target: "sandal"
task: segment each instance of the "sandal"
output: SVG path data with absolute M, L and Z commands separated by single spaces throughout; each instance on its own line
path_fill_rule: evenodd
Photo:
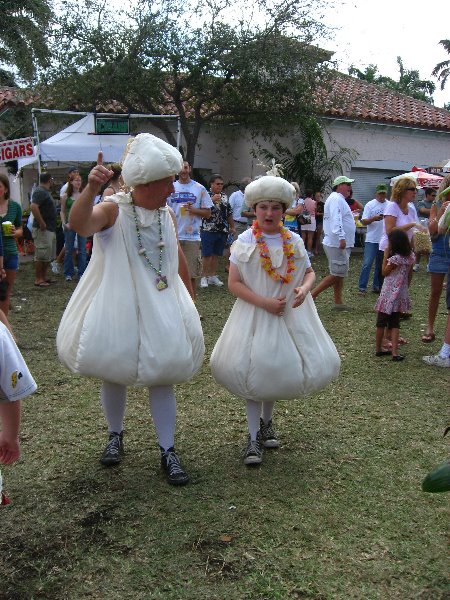
M 400 336 L 398 340 L 398 344 L 400 345 L 404 345 L 408 343 L 406 339 Z
M 43 288 L 50 287 L 50 284 L 45 281 L 38 283 L 34 283 L 34 286 Z
M 429 333 L 422 335 L 421 340 L 424 343 L 432 343 L 435 339 L 435 334 L 433 333 Z

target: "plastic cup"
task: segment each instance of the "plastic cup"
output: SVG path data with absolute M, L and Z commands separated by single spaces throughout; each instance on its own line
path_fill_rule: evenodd
M 182 217 L 186 217 L 187 215 L 187 213 L 186 204 L 182 204 L 180 208 L 180 214 Z
M 6 221 L 2 223 L 2 232 L 4 236 L 12 236 L 12 229 L 13 225 L 12 222 L 8 221 Z

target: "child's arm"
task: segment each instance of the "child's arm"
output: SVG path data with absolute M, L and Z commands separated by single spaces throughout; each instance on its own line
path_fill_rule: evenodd
M 237 297 L 247 302 L 265 310 L 274 315 L 281 315 L 283 314 L 286 303 L 285 297 L 275 298 L 266 297 L 258 294 L 247 287 L 241 280 L 238 268 L 235 264 L 230 263 L 228 282 L 228 287 L 231 293 Z
M 384 253 L 382 267 L 382 275 L 385 277 L 397 268 L 397 265 L 389 264 L 387 264 L 388 259 L 390 258 L 389 255 L 389 248 L 385 248 Z
M 2 431 L 0 431 L 0 463 L 5 464 L 10 464 L 16 461 L 20 458 L 20 453 L 19 432 L 21 416 L 21 400 L 11 402 L 0 402 L 0 421 L 2 425 Z
M 312 288 L 314 284 L 316 278 L 313 269 L 310 267 L 306 269 L 304 278 L 301 286 L 294 288 L 295 297 L 294 295 L 293 309 L 301 305 Z

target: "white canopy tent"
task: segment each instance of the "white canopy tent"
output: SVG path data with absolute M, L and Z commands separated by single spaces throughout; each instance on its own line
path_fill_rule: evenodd
M 19 169 L 25 166 L 38 161 L 38 154 L 40 149 L 41 162 L 91 162 L 96 160 L 99 151 L 103 151 L 105 162 L 119 162 L 122 156 L 128 140 L 129 135 L 95 135 L 95 128 L 94 115 L 90 114 L 42 142 L 36 148 L 35 156 L 18 160 Z
M 33 109 L 33 121 L 37 143 L 34 157 L 19 159 L 18 164 L 19 169 L 32 164 L 37 163 L 40 155 L 40 162 L 64 162 L 71 163 L 96 161 L 98 152 L 102 151 L 105 162 L 120 162 L 130 136 L 126 134 L 95 134 L 95 115 L 91 113 L 73 113 L 66 111 L 53 111 L 41 109 Z M 39 142 L 39 134 L 35 111 L 62 114 L 85 114 L 82 118 L 43 142 Z M 180 130 L 178 117 L 174 115 L 133 115 L 127 115 L 131 118 L 160 118 L 177 120 L 177 142 L 178 148 L 180 141 Z M 119 116 L 108 114 L 108 117 Z

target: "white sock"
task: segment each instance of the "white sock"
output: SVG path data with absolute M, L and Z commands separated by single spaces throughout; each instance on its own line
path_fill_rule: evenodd
M 116 384 L 108 382 L 103 382 L 100 393 L 100 398 L 103 409 L 108 425 L 109 432 L 121 433 L 124 428 L 124 419 L 126 404 L 126 386 L 120 384 Z
M 265 425 L 266 425 L 271 421 L 274 409 L 275 403 L 275 401 L 270 401 L 266 402 L 263 402 L 262 409 L 262 418 Z
M 251 440 L 255 441 L 257 437 L 257 434 L 260 428 L 260 418 L 261 414 L 262 402 L 259 402 L 251 400 L 246 400 L 246 408 L 248 427 L 249 432 Z
M 445 359 L 450 357 L 450 344 L 448 344 L 444 342 L 442 347 L 440 351 L 439 350 L 439 355 L 440 357 Z
M 174 440 L 176 421 L 176 399 L 172 385 L 160 386 L 149 388 L 149 402 L 150 410 L 153 420 L 159 444 L 165 450 L 174 446 Z

